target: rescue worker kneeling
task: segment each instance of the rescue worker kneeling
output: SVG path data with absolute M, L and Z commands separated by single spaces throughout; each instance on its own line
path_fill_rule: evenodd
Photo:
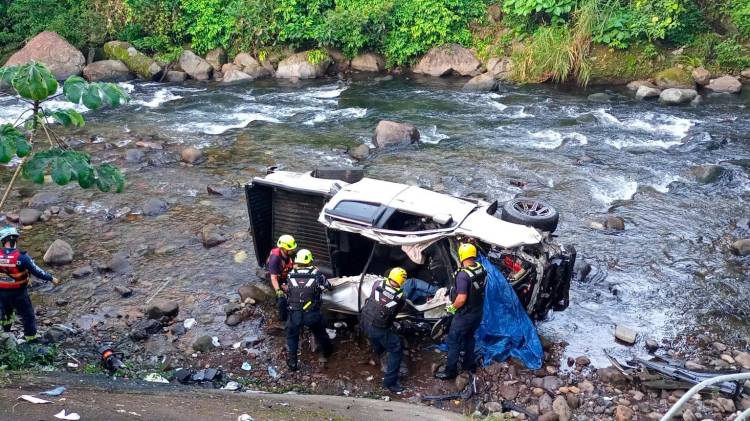
M 444 380 L 455 378 L 458 373 L 458 362 L 460 353 L 464 353 L 462 369 L 470 371 L 476 369 L 475 342 L 475 333 L 482 320 L 486 277 L 486 272 L 480 263 L 476 262 L 477 250 L 474 245 L 466 243 L 459 246 L 458 253 L 461 266 L 455 275 L 454 280 L 450 293 L 451 304 L 445 308 L 447 312 L 454 315 L 447 336 L 448 353 L 445 367 L 436 373 L 435 377 Z
M 322 289 L 332 290 L 331 285 L 323 274 L 312 265 L 313 259 L 312 253 L 306 249 L 300 249 L 297 253 L 294 260 L 294 268 L 288 273 L 287 292 L 288 313 L 287 328 L 287 344 L 288 350 L 287 365 L 290 370 L 294 371 L 298 369 L 298 360 L 297 356 L 300 332 L 304 325 L 308 327 L 314 336 L 317 343 L 322 349 L 323 357 L 328 358 L 333 351 L 331 340 L 327 334 L 323 317 L 320 310 L 321 296 Z
M 361 324 L 371 343 L 373 349 L 379 356 L 384 352 L 388 353 L 387 367 L 383 382 L 383 386 L 394 393 L 400 393 L 405 389 L 398 383 L 398 375 L 403 355 L 401 339 L 393 324 L 397 315 L 402 309 L 405 304 L 405 299 L 402 287 L 408 275 L 403 268 L 396 267 L 390 271 L 388 278 L 374 284 L 371 292 L 362 309 Z

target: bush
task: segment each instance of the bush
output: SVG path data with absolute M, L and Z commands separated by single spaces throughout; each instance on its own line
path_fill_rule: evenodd
M 187 40 L 184 29 L 184 21 L 180 7 L 180 0 L 123 0 L 128 7 L 127 17 L 128 25 L 131 29 L 128 35 L 133 36 L 135 33 L 134 28 L 139 28 L 143 39 L 133 38 L 128 40 L 136 47 L 151 53 L 160 52 L 175 45 L 179 45 Z
M 737 28 L 741 36 L 746 38 L 750 38 L 750 0 L 733 0 L 729 7 L 729 11 L 732 22 Z
M 236 33 L 230 49 L 236 52 L 248 51 L 259 56 L 265 47 L 273 44 L 275 40 L 275 35 L 273 27 L 274 0 L 242 0 L 232 2 L 233 8 L 229 10 L 236 18 L 235 23 Z
M 241 1 L 234 0 L 227 2 L 223 0 L 181 0 L 181 8 L 183 25 L 191 41 L 193 50 L 198 54 L 203 54 L 218 47 L 228 47 L 236 29 L 237 16 L 233 15 Z
M 327 11 L 324 21 L 316 38 L 323 45 L 340 48 L 347 57 L 352 58 L 364 50 L 377 50 L 382 46 L 386 31 L 386 19 L 393 6 L 393 0 L 337 0 L 335 9 Z
M 295 47 L 308 46 L 316 44 L 315 40 L 320 33 L 326 11 L 333 7 L 333 0 L 277 0 L 273 12 L 274 19 L 273 23 L 273 27 L 278 35 L 278 41 L 289 44 Z
M 525 17 L 535 16 L 542 20 L 556 24 L 563 23 L 574 9 L 576 5 L 576 0 L 504 0 L 503 5 L 503 9 L 506 13 L 518 16 Z
M 734 39 L 727 39 L 714 46 L 715 60 L 717 65 L 722 69 L 728 71 L 739 71 L 750 66 L 750 57 L 746 48 L 739 43 Z

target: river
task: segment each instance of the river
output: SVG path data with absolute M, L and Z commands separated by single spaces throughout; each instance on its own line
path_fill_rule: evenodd
M 559 241 L 576 245 L 580 256 L 595 267 L 589 279 L 572 285 L 570 308 L 540 324 L 541 334 L 570 343 L 568 355 L 588 354 L 596 363 L 605 364 L 602 348 L 624 356 L 634 351 L 612 341 L 615 323 L 634 327 L 644 338 L 680 340 L 705 333 L 734 345 L 750 337 L 750 260 L 729 253 L 731 240 L 749 237 L 750 169 L 750 88 L 742 96 L 709 96 L 697 107 L 667 107 L 654 102 L 638 102 L 626 90 L 607 90 L 612 99 L 605 103 L 588 101 L 587 95 L 604 89 L 579 90 L 540 86 L 504 86 L 494 93 L 462 93 L 460 79 L 358 77 L 351 81 L 323 80 L 295 84 L 273 81 L 231 86 L 192 83 L 177 85 L 137 82 L 120 84 L 132 93 L 133 102 L 121 109 L 87 113 L 88 126 L 66 134 L 100 157 L 122 164 L 130 181 L 127 193 L 117 196 L 66 188 L 66 203 L 91 219 L 31 230 L 31 249 L 41 254 L 50 237 L 64 235 L 87 251 L 77 261 L 94 261 L 125 247 L 130 257 L 126 279 L 139 279 L 144 288 L 167 276 L 177 276 L 184 293 L 195 293 L 193 311 L 207 312 L 253 272 L 254 263 L 234 264 L 229 256 L 241 249 L 253 256 L 250 240 L 241 235 L 248 221 L 240 192 L 226 199 L 207 196 L 204 185 L 224 181 L 243 182 L 272 164 L 300 172 L 321 165 L 362 165 L 369 176 L 409 183 L 459 195 L 477 195 L 502 201 L 520 194 L 544 198 L 560 211 Z M 378 151 L 360 164 L 347 156 L 346 149 L 370 141 L 375 126 L 381 118 L 414 123 L 422 134 L 422 145 Z M 206 150 L 208 162 L 191 169 L 149 150 L 144 164 L 123 162 L 124 151 L 145 138 L 172 148 L 190 144 Z M 208 220 L 237 233 L 228 249 L 203 251 L 194 234 Z M 136 210 L 146 197 L 162 196 L 171 205 L 166 217 L 144 218 Z M 588 222 L 609 213 L 625 218 L 626 229 L 620 233 L 592 229 Z M 690 170 L 702 164 L 720 164 L 725 172 L 716 182 L 701 185 Z M 10 121 L 23 109 L 17 100 L 0 97 L 0 123 Z M 174 242 L 178 249 L 159 254 L 142 250 Z M 119 220 L 117 212 L 127 206 L 137 215 Z M 89 298 L 104 295 L 94 283 Z M 115 300 L 99 297 L 99 307 Z M 212 287 L 218 278 L 222 283 L 219 291 Z M 222 326 L 220 309 L 214 319 Z

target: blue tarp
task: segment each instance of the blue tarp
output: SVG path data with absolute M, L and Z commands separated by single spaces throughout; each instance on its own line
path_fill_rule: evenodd
M 542 366 L 543 356 L 543 348 L 535 328 L 514 291 L 502 273 L 485 257 L 480 255 L 478 259 L 487 272 L 487 281 L 485 293 L 483 321 L 476 333 L 477 347 L 487 365 L 493 361 L 504 361 L 511 357 L 518 359 L 528 368 L 537 369 Z

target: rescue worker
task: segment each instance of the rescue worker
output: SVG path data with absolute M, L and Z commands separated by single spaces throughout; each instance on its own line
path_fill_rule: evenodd
M 449 330 L 446 342 L 448 346 L 446 366 L 435 374 L 438 379 L 447 380 L 457 377 L 459 356 L 463 351 L 463 369 L 471 371 L 476 368 L 475 347 L 475 333 L 481 322 L 483 313 L 484 292 L 486 281 L 486 273 L 481 264 L 476 261 L 477 249 L 473 244 L 463 243 L 458 247 L 458 254 L 461 266 L 454 276 L 454 281 L 450 293 L 451 304 L 445 308 L 448 313 L 454 315 Z
M 268 270 L 270 274 L 272 286 L 275 291 L 277 299 L 277 308 L 279 320 L 284 323 L 287 319 L 287 309 L 288 305 L 286 296 L 287 280 L 289 272 L 293 269 L 293 254 L 297 247 L 295 239 L 290 235 L 281 235 L 277 242 L 277 247 L 272 249 L 268 257 L 266 264 Z
M 10 332 L 14 318 L 14 313 L 22 319 L 25 341 L 31 341 L 36 339 L 37 330 L 35 314 L 27 289 L 30 275 L 45 281 L 58 285 L 60 281 L 37 266 L 31 257 L 16 247 L 20 235 L 16 229 L 10 226 L 0 229 L 0 243 L 3 247 L 0 251 L 0 322 L 4 332 Z
M 287 346 L 288 350 L 287 365 L 290 370 L 295 371 L 299 368 L 297 354 L 299 343 L 299 336 L 303 327 L 307 326 L 314 336 L 317 343 L 322 349 L 323 358 L 328 358 L 333 350 L 331 341 L 327 334 L 323 317 L 320 310 L 321 300 L 321 293 L 323 289 L 332 290 L 332 286 L 326 278 L 313 264 L 313 255 L 308 249 L 300 249 L 295 256 L 293 269 L 289 272 L 287 286 L 288 317 L 287 324 Z
M 373 349 L 379 357 L 384 352 L 388 352 L 386 373 L 382 384 L 385 388 L 394 393 L 399 393 L 404 391 L 398 380 L 399 370 L 403 355 L 401 339 L 394 325 L 397 314 L 401 311 L 406 302 L 402 288 L 407 278 L 407 273 L 403 268 L 398 267 L 391 269 L 387 278 L 374 284 L 370 295 L 365 302 L 362 309 L 361 324 L 370 341 Z

